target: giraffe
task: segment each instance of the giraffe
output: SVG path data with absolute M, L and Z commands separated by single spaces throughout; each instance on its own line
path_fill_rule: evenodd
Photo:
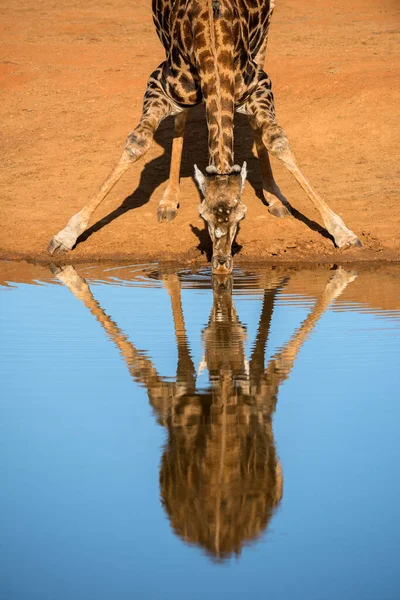
M 283 472 L 276 450 L 272 423 L 281 384 L 289 377 L 301 348 L 328 307 L 356 277 L 356 273 L 340 268 L 327 276 L 327 283 L 308 315 L 286 344 L 265 364 L 265 354 L 276 298 L 290 278 L 274 270 L 266 274 L 263 283 L 263 298 L 256 338 L 249 362 L 245 354 L 246 327 L 240 322 L 232 297 L 232 275 L 213 277 L 213 301 L 209 319 L 202 333 L 204 355 L 199 368 L 208 368 L 209 386 L 198 388 L 182 307 L 180 279 L 176 273 L 163 273 L 163 282 L 170 296 L 177 348 L 177 367 L 175 380 L 161 376 L 146 352 L 137 349 L 96 301 L 88 284 L 72 266 L 53 268 L 54 274 L 95 317 L 118 349 L 133 379 L 147 390 L 149 401 L 159 424 L 166 428 L 168 435 L 160 467 L 161 499 L 175 533 L 186 541 L 200 546 L 213 559 L 221 561 L 241 552 L 242 546 L 256 540 L 264 531 L 281 501 L 283 493 Z
M 176 216 L 180 198 L 179 177 L 185 126 L 189 109 L 201 102 L 205 103 L 208 132 L 209 164 L 204 175 L 195 164 L 195 178 L 203 198 L 198 210 L 207 225 L 213 246 L 212 273 L 230 273 L 232 269 L 232 243 L 236 234 L 239 221 L 244 218 L 247 208 L 241 199 L 247 173 L 246 162 L 241 167 L 233 162 L 234 111 L 247 115 L 252 126 L 263 177 L 263 189 L 270 213 L 278 217 L 288 216 L 290 212 L 285 199 L 274 180 L 268 155 L 276 156 L 295 178 L 320 214 L 337 247 L 360 246 L 361 242 L 342 220 L 316 192 L 298 167 L 285 133 L 276 121 L 271 82 L 263 67 L 266 54 L 269 27 L 276 0 L 152 0 L 153 18 L 157 33 L 166 51 L 166 58 L 150 76 L 144 99 L 142 116 L 138 125 L 129 135 L 120 160 L 91 199 L 77 214 L 73 215 L 65 227 L 52 238 L 48 248 L 50 253 L 72 250 L 80 234 L 84 232 L 93 213 L 127 169 L 145 155 L 162 120 L 171 115 L 175 117 L 169 183 L 158 205 L 158 221 L 170 221 Z

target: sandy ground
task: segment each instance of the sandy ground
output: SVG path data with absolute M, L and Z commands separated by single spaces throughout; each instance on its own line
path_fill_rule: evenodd
M 273 80 L 278 119 L 288 134 L 300 165 L 321 194 L 365 244 L 362 250 L 338 251 L 321 226 L 321 218 L 291 176 L 274 161 L 276 180 L 296 211 L 291 219 L 279 220 L 269 214 L 261 199 L 261 180 L 250 129 L 244 116 L 236 120 L 236 162 L 248 161 L 249 174 L 243 198 L 249 209 L 237 236 L 238 250 L 235 263 L 250 261 L 317 261 L 322 262 L 400 260 L 399 160 L 400 142 L 398 117 L 400 104 L 399 70 L 400 5 L 394 0 L 278 0 L 272 25 L 266 69 Z M 3 7 L 0 22 L 0 45 L 1 190 L 0 257 L 48 261 L 46 250 L 49 240 L 88 199 L 119 157 L 127 134 L 138 121 L 148 74 L 163 58 L 163 51 L 153 28 L 149 0 L 95 2 L 78 0 L 13 0 Z M 182 202 L 175 222 L 158 224 L 156 218 L 157 205 L 167 182 L 171 139 L 171 119 L 161 125 L 154 144 L 143 161 L 133 166 L 100 207 L 88 232 L 82 236 L 74 250 L 56 262 L 78 262 L 109 259 L 137 261 L 167 259 L 205 260 L 208 237 L 197 211 L 199 196 L 192 178 L 193 164 L 207 165 L 206 130 L 202 107 L 193 110 L 187 130 L 182 171 Z

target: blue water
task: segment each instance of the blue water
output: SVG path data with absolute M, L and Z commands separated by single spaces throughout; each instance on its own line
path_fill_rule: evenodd
M 0 387 L 0 596 L 1 600 L 218 599 L 394 600 L 400 598 L 399 546 L 400 542 L 400 277 L 397 271 L 308 270 L 274 269 L 235 273 L 232 281 L 212 285 L 209 271 L 159 270 L 156 265 L 69 267 L 65 270 L 5 263 L 0 288 Z

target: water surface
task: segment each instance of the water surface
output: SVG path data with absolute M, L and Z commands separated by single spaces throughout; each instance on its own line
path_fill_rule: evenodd
M 203 599 L 279 598 L 392 600 L 400 598 L 399 554 L 400 456 L 399 420 L 400 278 L 397 267 L 356 271 L 346 268 L 295 269 L 285 268 L 234 272 L 233 279 L 211 280 L 209 270 L 158 269 L 157 265 L 40 267 L 19 263 L 3 263 L 0 268 L 1 343 L 0 458 L 1 491 L 0 597 L 9 600 L 98 600 L 114 598 Z

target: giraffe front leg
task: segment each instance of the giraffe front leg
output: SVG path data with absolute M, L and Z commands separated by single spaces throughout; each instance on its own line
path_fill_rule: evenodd
M 92 198 L 80 211 L 71 217 L 64 229 L 58 232 L 51 240 L 48 247 L 48 252 L 52 255 L 56 253 L 67 252 L 73 248 L 79 236 L 86 230 L 90 217 L 122 175 L 135 160 L 134 156 L 130 154 L 129 150 L 125 149 L 122 157 Z
M 66 226 L 53 237 L 48 247 L 48 252 L 51 254 L 72 250 L 78 238 L 85 230 L 92 215 L 128 168 L 145 154 L 150 146 L 156 130 L 163 119 L 174 112 L 174 108 L 166 97 L 160 84 L 161 68 L 158 68 L 150 77 L 144 99 L 142 117 L 137 127 L 129 134 L 124 151 L 119 161 L 91 199 L 80 211 L 71 217 Z
M 326 228 L 333 238 L 337 247 L 342 248 L 362 245 L 359 239 L 345 224 L 341 217 L 335 213 L 321 197 L 317 194 L 299 168 L 290 147 L 286 134 L 276 121 L 270 79 L 264 74 L 257 88 L 244 107 L 247 114 L 254 119 L 256 126 L 261 129 L 262 141 L 269 153 L 277 157 L 292 174 L 306 193 L 313 204 L 320 213 Z
M 180 172 L 184 131 L 187 119 L 188 112 L 186 110 L 179 113 L 175 116 L 174 135 L 172 145 L 172 149 L 170 169 L 170 175 L 168 185 L 159 204 L 157 213 L 158 221 L 172 221 L 176 216 L 180 198 Z
M 299 168 L 289 145 L 288 140 L 281 127 L 279 135 L 276 131 L 272 133 L 267 124 L 263 131 L 263 139 L 270 153 L 277 157 L 293 175 L 299 184 L 304 190 L 315 207 L 319 211 L 326 228 L 333 238 L 336 246 L 341 249 L 353 246 L 361 247 L 362 244 L 357 235 L 348 228 L 341 217 L 333 211 L 325 201 L 318 195 Z

